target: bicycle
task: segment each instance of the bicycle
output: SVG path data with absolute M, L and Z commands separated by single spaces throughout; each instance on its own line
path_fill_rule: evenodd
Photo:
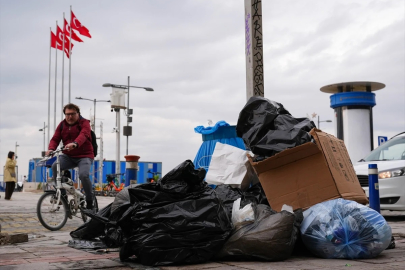
M 147 178 L 147 182 L 151 183 L 156 182 L 157 182 L 158 179 L 159 181 L 159 174 L 162 174 L 159 172 L 154 172 L 150 170 L 147 171 L 149 172 L 146 172 L 152 174 L 152 177 L 151 178 Z
M 57 167 L 56 183 L 53 183 L 53 190 L 45 190 L 43 194 L 38 201 L 36 210 L 39 221 L 43 226 L 49 230 L 54 231 L 60 230 L 66 223 L 68 218 L 71 219 L 80 212 L 81 219 L 86 222 L 88 218 L 83 212 L 86 208 L 86 203 L 85 196 L 79 189 L 75 189 L 73 181 L 69 177 L 70 173 L 66 174 L 66 171 L 61 172 L 59 157 L 63 150 L 67 150 L 63 147 L 58 150 L 53 151 L 49 156 L 44 158 L 39 162 L 45 162 L 55 155 Z M 93 206 L 97 213 L 98 210 L 98 205 L 96 197 L 94 195 Z M 61 189 L 66 189 L 66 196 L 62 196 Z M 67 194 L 74 196 L 69 202 Z
M 115 190 L 115 192 L 119 192 L 125 187 L 125 183 L 121 183 L 118 188 L 115 184 L 115 182 L 116 176 L 121 175 L 123 175 L 123 173 L 119 173 L 121 174 L 108 174 L 106 175 L 108 184 L 107 182 L 106 186 L 103 189 L 102 193 L 105 197 L 106 196 L 110 195 L 110 197 Z

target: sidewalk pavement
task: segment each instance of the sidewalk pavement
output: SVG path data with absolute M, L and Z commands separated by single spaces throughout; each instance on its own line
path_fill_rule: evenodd
M 19 233 L 28 233 L 29 242 L 0 246 L 0 269 L 106 269 L 155 269 L 168 270 L 199 269 L 221 270 L 272 269 L 351 269 L 355 270 L 360 269 L 368 270 L 405 269 L 405 212 L 382 211 L 383 215 L 391 226 L 396 242 L 396 248 L 382 252 L 378 257 L 373 259 L 351 260 L 322 259 L 310 256 L 293 256 L 282 262 L 232 262 L 228 261 L 210 262 L 204 264 L 166 267 L 149 267 L 130 262 L 120 262 L 118 252 L 100 253 L 94 250 L 80 250 L 68 247 L 68 243 L 71 238 L 69 233 L 82 224 L 82 220 L 78 218 L 68 219 L 67 225 L 59 231 L 51 232 L 41 226 L 36 215 L 36 203 L 42 193 L 28 192 L 14 192 L 11 202 L 4 200 L 4 191 L 0 199 L 0 218 L 1 232 L 10 234 Z M 100 209 L 113 201 L 113 197 L 97 197 Z

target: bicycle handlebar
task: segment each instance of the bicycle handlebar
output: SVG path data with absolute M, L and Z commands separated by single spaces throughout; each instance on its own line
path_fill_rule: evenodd
M 69 148 L 67 148 L 63 146 L 64 147 L 62 147 L 59 149 L 54 150 L 47 156 L 44 157 L 51 157 L 57 153 L 58 153 L 65 150 L 69 150 Z

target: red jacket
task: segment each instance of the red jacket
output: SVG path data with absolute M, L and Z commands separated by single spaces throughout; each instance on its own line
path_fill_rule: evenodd
M 89 120 L 80 117 L 78 121 L 74 125 L 69 125 L 66 120 L 60 122 L 49 144 L 48 149 L 51 150 L 56 150 L 61 140 L 62 140 L 64 146 L 73 142 L 78 142 L 78 147 L 72 150 L 68 151 L 63 151 L 63 153 L 73 158 L 89 158 L 94 159 L 93 149 L 91 141 L 91 130 Z M 63 123 L 63 128 L 60 127 Z

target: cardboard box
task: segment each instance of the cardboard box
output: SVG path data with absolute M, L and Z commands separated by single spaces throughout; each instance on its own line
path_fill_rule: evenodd
M 360 186 L 348 153 L 343 141 L 318 129 L 313 129 L 310 133 L 314 138 L 316 143 L 309 142 L 293 148 L 285 150 L 261 162 L 253 162 L 249 155 L 250 161 L 258 176 L 270 205 L 275 211 L 281 211 L 281 207 L 285 204 L 291 205 L 294 210 L 299 208 L 306 209 L 318 203 L 329 200 L 338 198 L 342 198 L 355 201 L 362 204 L 369 203 L 364 191 Z

